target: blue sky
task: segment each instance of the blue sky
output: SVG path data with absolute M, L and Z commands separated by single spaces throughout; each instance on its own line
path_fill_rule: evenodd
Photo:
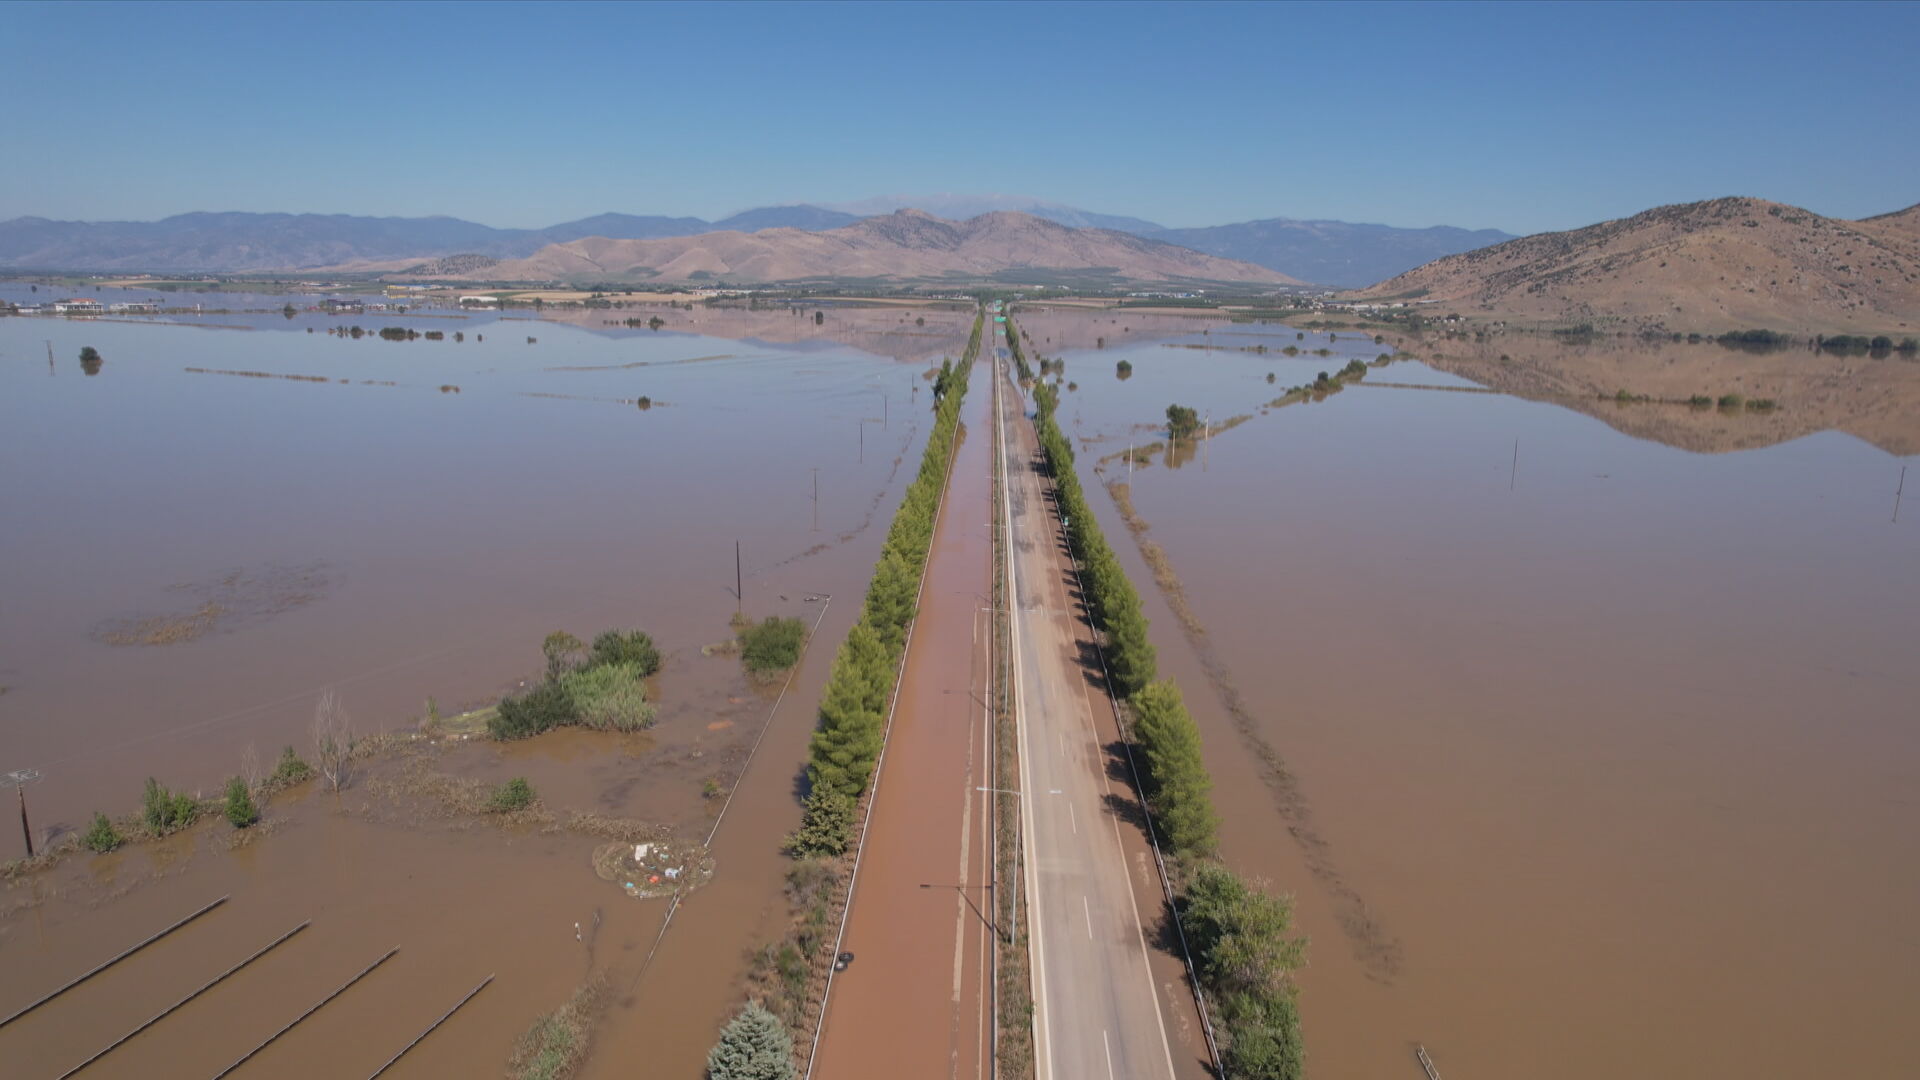
M 190 210 L 284 210 L 392 215 L 448 214 L 502 226 L 540 226 L 604 211 L 720 216 L 749 206 L 934 191 L 1017 193 L 1182 226 L 1279 216 L 1533 231 L 1573 227 L 1666 203 L 1730 194 L 1758 195 L 1852 218 L 1920 202 L 1920 4 L 1594 5 L 644 5 L 8 5 L 0 30 L 0 216 L 147 219 Z

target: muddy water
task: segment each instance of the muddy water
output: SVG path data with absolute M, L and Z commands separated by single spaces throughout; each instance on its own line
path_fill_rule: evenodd
M 246 850 L 224 851 L 225 825 L 206 827 L 154 849 L 131 850 L 65 867 L 6 894 L 10 904 L 36 891 L 44 902 L 9 915 L 0 942 L 7 960 L 0 982 L 0 1012 L 8 1013 L 216 898 L 231 893 L 228 903 L 0 1031 L 9 1077 L 55 1077 L 304 921 L 312 925 L 89 1069 L 88 1076 L 211 1076 L 396 946 L 398 954 L 245 1066 L 254 1076 L 327 1077 L 368 1075 L 490 973 L 497 979 L 437 1034 L 408 1055 L 388 1076 L 487 1075 L 496 1072 L 534 1016 L 558 1006 L 591 970 L 633 971 L 657 930 L 666 902 L 631 900 L 591 871 L 592 838 L 445 825 L 400 829 L 374 824 L 318 793 L 274 808 L 284 825 Z
M 1132 476 L 1134 502 L 1169 556 L 1206 638 L 1197 653 L 1157 590 L 1146 589 L 1163 671 L 1181 680 L 1204 725 L 1228 860 L 1293 892 L 1314 949 L 1301 981 L 1312 1068 L 1321 1077 L 1418 1075 L 1410 1048 L 1424 1043 L 1446 1076 L 1753 1075 L 1757 1072 L 1906 1076 L 1920 1063 L 1903 1031 L 1920 998 L 1910 975 L 1920 960 L 1906 917 L 1920 901 L 1920 837 L 1910 824 L 1920 756 L 1908 652 L 1920 635 L 1920 522 L 1888 520 L 1902 459 L 1832 430 L 1761 449 L 1707 456 L 1633 438 L 1568 409 L 1496 395 L 1360 387 L 1311 405 L 1276 409 L 1219 437 L 1179 469 L 1145 467 Z M 1067 352 L 1068 417 L 1102 452 L 1174 400 L 1226 410 L 1264 390 L 1269 358 L 1135 347 L 1133 379 L 1114 381 L 1111 350 Z M 1210 686 L 1207 660 L 1242 694 L 1256 734 L 1283 755 L 1297 785 L 1286 810 Z M 1457 380 L 1401 363 L 1369 379 L 1449 383 Z M 1126 536 L 1110 502 L 1095 499 L 1110 536 Z M 1119 542 L 1132 574 L 1152 580 L 1130 544 Z
M 640 1060 L 668 1075 L 693 1075 L 738 990 L 748 951 L 784 919 L 778 841 L 798 820 L 794 786 L 827 660 L 858 611 L 858 596 L 925 434 L 927 393 L 917 355 L 864 352 L 819 335 L 793 348 L 755 338 L 752 320 L 734 320 L 733 338 L 575 327 L 526 319 L 279 315 L 227 319 L 241 330 L 101 321 L 0 319 L 0 499 L 29 512 L 8 516 L 0 626 L 0 760 L 41 769 L 31 793 L 37 832 L 59 834 L 95 809 L 132 810 L 142 777 L 209 791 L 237 768 L 248 744 L 265 760 L 304 735 L 319 688 L 335 686 L 362 732 L 408 727 L 431 695 L 444 711 L 491 697 L 539 667 L 538 643 L 548 630 L 643 625 L 665 649 L 658 724 L 643 736 L 562 733 L 508 747 L 479 746 L 448 759 L 445 771 L 489 782 L 524 774 L 556 805 L 666 824 L 694 840 L 713 833 L 719 876 L 679 908 L 671 933 L 657 935 L 665 905 L 625 903 L 614 985 L 590 1075 L 624 1075 Z M 292 827 L 247 851 L 203 855 L 201 868 L 88 909 L 119 935 L 80 926 L 50 946 L 49 979 L 89 944 L 132 938 L 145 910 L 224 891 L 282 914 L 313 884 L 294 869 L 346 850 L 375 868 L 338 871 L 381 901 L 335 905 L 353 943 L 388 935 L 393 908 L 415 909 L 444 946 L 409 1005 L 436 1014 L 468 963 L 522 971 L 518 991 L 475 999 L 485 1030 L 452 1072 L 490 1072 L 534 1015 L 558 1005 L 584 974 L 572 952 L 549 953 L 495 902 L 564 931 L 607 886 L 585 869 L 585 841 L 511 839 L 502 853 L 473 855 L 390 814 L 374 832 Z M 747 611 L 818 620 L 817 638 L 788 692 L 745 679 L 735 658 L 700 652 L 730 634 L 734 539 L 743 544 Z M 193 611 L 211 595 L 221 610 L 200 637 L 168 645 L 107 645 L 100 628 Z M 444 330 L 448 341 L 341 340 L 323 330 L 350 324 Z M 209 924 L 207 956 L 242 957 L 253 939 Z M 116 1018 L 150 1003 L 126 988 L 100 992 Z M 7 932 L 56 917 L 53 905 L 6 917 Z M 925 328 L 958 327 L 948 352 L 964 344 L 965 321 L 929 311 Z M 188 368 L 322 377 L 327 382 L 189 372 Z M 316 1076 L 361 1067 L 317 1050 Z M 92 344 L 106 362 L 90 377 L 75 357 Z M 435 924 L 435 911 L 465 903 L 474 913 Z M 96 1033 L 84 1024 L 59 1039 L 59 1049 Z M 91 874 L 122 855 L 70 864 Z M 395 1028 L 416 1019 L 396 1005 Z

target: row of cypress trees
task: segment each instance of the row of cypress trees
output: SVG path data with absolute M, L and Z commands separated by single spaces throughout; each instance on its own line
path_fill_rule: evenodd
M 1201 736 L 1174 681 L 1157 679 L 1156 658 L 1139 598 L 1087 505 L 1075 468 L 1072 445 L 1055 420 L 1059 391 L 1043 383 L 1033 387 L 1037 433 L 1094 622 L 1105 636 L 1108 673 L 1115 694 L 1127 701 L 1133 739 L 1144 765 L 1142 781 L 1161 844 L 1170 853 L 1179 893 L 1177 904 L 1198 975 L 1224 1030 L 1223 1063 L 1229 1075 L 1257 1080 L 1295 1080 L 1304 1075 L 1304 1054 L 1291 971 L 1304 962 L 1305 940 L 1292 931 L 1290 902 L 1240 878 L 1217 858 L 1217 813 L 1210 798 L 1211 780 L 1202 756 Z M 1031 377 L 1018 343 L 1018 331 L 1009 317 L 1008 336 L 1023 381 Z
M 916 478 L 912 481 L 894 518 L 868 590 L 863 613 L 838 652 L 821 701 L 818 727 L 811 741 L 809 760 L 810 793 L 801 829 L 788 839 L 788 851 L 797 857 L 840 855 L 851 842 L 855 803 L 867 788 L 881 749 L 886 714 L 931 543 L 935 518 L 957 436 L 959 412 L 982 333 L 982 318 L 977 315 L 968 345 L 958 365 L 945 361 L 934 382 L 935 420 Z

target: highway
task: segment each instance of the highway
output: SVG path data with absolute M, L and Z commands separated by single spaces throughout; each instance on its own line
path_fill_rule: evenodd
M 1111 770 L 1119 735 L 1058 519 L 1050 501 L 1034 435 L 1020 392 L 996 363 L 996 422 L 1002 427 L 1003 469 L 1013 610 L 1011 646 L 1024 806 L 1023 826 L 1035 1010 L 1036 1074 L 1039 1080 L 1154 1080 L 1203 1075 L 1193 1051 L 1192 1001 L 1176 961 L 1149 948 L 1148 931 L 1166 911 L 1162 893 L 1140 827 L 1121 815 L 1137 816 L 1137 800 L 1123 770 Z M 1185 1037 L 1171 1041 L 1168 1020 Z M 1174 1042 L 1182 1043 L 1177 1071 Z

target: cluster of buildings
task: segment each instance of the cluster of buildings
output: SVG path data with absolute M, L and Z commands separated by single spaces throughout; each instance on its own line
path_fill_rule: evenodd
M 46 304 L 18 305 L 13 309 L 17 314 L 26 315 L 52 314 L 56 315 L 79 316 L 114 314 L 151 314 L 160 311 L 160 305 L 154 301 L 130 301 L 107 304 L 93 298 L 71 298 L 56 300 Z

